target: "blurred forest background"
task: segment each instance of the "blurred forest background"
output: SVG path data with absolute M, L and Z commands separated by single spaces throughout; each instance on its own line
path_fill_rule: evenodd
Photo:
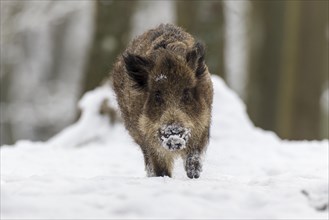
M 256 126 L 276 132 L 281 138 L 298 140 L 328 138 L 329 85 L 328 74 L 329 28 L 328 1 L 315 0 L 289 1 L 172 1 L 112 1 L 108 0 L 88 1 L 29 1 L 1 0 L 1 145 L 14 143 L 18 139 L 46 140 L 76 120 L 78 116 L 77 102 L 85 92 L 98 86 L 100 82 L 106 78 L 116 58 L 134 36 L 161 23 L 175 23 L 206 43 L 207 49 L 207 62 L 211 73 L 221 76 L 227 83 L 246 103 L 248 113 Z

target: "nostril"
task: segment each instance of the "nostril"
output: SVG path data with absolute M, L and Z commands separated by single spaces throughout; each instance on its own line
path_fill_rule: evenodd
M 171 143 L 169 142 L 167 143 L 166 144 L 169 149 L 171 148 Z

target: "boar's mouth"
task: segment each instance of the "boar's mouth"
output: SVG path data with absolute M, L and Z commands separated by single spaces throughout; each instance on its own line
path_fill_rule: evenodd
M 191 130 L 187 128 L 185 128 L 177 124 L 173 124 L 169 125 L 165 125 L 159 130 L 160 140 L 161 145 L 168 150 L 173 151 L 183 149 L 186 147 L 188 140 L 191 135 Z

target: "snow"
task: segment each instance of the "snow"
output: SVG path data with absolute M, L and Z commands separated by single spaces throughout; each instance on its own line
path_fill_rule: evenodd
M 62 219 L 109 219 L 136 218 L 141 219 L 154 218 L 181 219 L 185 218 L 212 219 L 278 219 L 328 219 L 328 158 L 328 140 L 318 141 L 304 141 L 294 142 L 279 139 L 274 133 L 255 128 L 246 113 L 245 107 L 236 94 L 229 89 L 220 78 L 213 76 L 213 81 L 215 94 L 214 99 L 211 137 L 200 178 L 191 180 L 186 176 L 181 159 L 176 161 L 173 178 L 163 177 L 146 177 L 142 153 L 121 124 L 110 125 L 108 117 L 99 114 L 99 107 L 106 98 L 113 109 L 117 109 L 112 90 L 104 86 L 86 94 L 79 104 L 83 113 L 80 120 L 46 142 L 19 141 L 13 146 L 1 146 L 1 218 L 10 219 L 47 219 L 51 218 Z
M 167 79 L 167 76 L 166 76 L 162 74 L 159 75 L 159 76 L 155 78 L 155 80 L 156 82 Z

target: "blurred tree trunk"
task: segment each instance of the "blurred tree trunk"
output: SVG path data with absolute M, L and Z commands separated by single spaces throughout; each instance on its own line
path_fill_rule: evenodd
M 7 54 L 10 54 L 8 45 L 11 44 L 14 39 L 11 33 L 13 32 L 13 26 L 11 22 L 16 18 L 17 14 L 21 11 L 24 6 L 24 2 L 14 2 L 16 3 L 8 2 L 4 2 L 0 1 L 0 13 L 1 17 L 0 21 L 1 27 L 1 52 L 0 60 L 1 58 L 0 73 L 0 146 L 5 145 L 9 145 L 14 143 L 15 139 L 13 132 L 13 123 L 11 118 L 8 113 L 11 107 L 10 104 L 12 98 L 10 95 L 10 87 L 12 83 L 13 73 L 13 66 L 12 62 L 9 62 L 10 59 Z M 8 10 L 6 15 L 5 9 Z
M 193 35 L 198 39 L 202 40 L 206 45 L 206 59 L 209 70 L 212 74 L 216 74 L 222 76 L 220 77 L 225 78 L 223 52 L 224 54 L 224 24 L 223 1 L 185 1 L 176 1 L 177 24 Z
M 279 79 L 281 57 L 281 46 L 283 42 L 282 34 L 283 20 L 284 1 L 252 1 L 252 8 L 250 26 L 249 28 L 250 32 L 251 45 L 249 71 L 248 94 L 247 96 L 248 112 L 255 125 L 263 128 L 269 130 L 275 129 L 277 119 L 276 116 L 277 95 Z
M 96 0 L 95 5 L 94 36 L 91 44 L 91 48 L 89 58 L 87 62 L 86 70 L 82 90 L 82 94 L 89 90 L 93 89 L 99 85 L 101 81 L 107 77 L 117 57 L 123 50 L 129 41 L 131 26 L 131 18 L 133 14 L 136 3 L 136 1 L 108 1 Z
M 280 88 L 279 90 L 280 94 L 278 115 L 280 116 L 278 123 L 278 132 L 280 136 L 284 138 L 301 139 L 319 139 L 321 134 L 321 112 L 320 99 L 323 89 L 323 84 L 328 73 L 328 41 L 326 38 L 326 33 L 328 26 L 328 1 L 303 1 L 299 2 L 289 1 L 286 4 L 286 10 L 285 15 L 286 25 L 284 31 L 286 41 L 282 53 L 283 62 L 281 75 Z
M 14 140 L 12 130 L 12 125 L 10 122 L 10 120 L 7 115 L 8 109 L 9 111 L 8 105 L 10 98 L 9 93 L 8 95 L 10 82 L 11 81 L 10 74 L 9 75 L 10 71 L 11 73 L 9 65 L 4 64 L 0 66 L 1 70 L 0 88 L 0 98 L 1 102 L 0 109 L 0 116 L 1 120 L 0 127 L 0 146 L 4 145 L 5 144 L 12 144 Z
M 276 131 L 280 137 L 290 139 L 320 139 L 321 112 L 320 107 L 320 98 L 325 77 L 328 72 L 328 43 L 325 33 L 328 20 L 328 2 L 324 1 L 252 1 L 252 14 L 251 23 L 254 27 L 251 32 L 253 41 L 250 59 L 250 80 L 248 86 L 248 110 L 252 119 L 258 127 Z

